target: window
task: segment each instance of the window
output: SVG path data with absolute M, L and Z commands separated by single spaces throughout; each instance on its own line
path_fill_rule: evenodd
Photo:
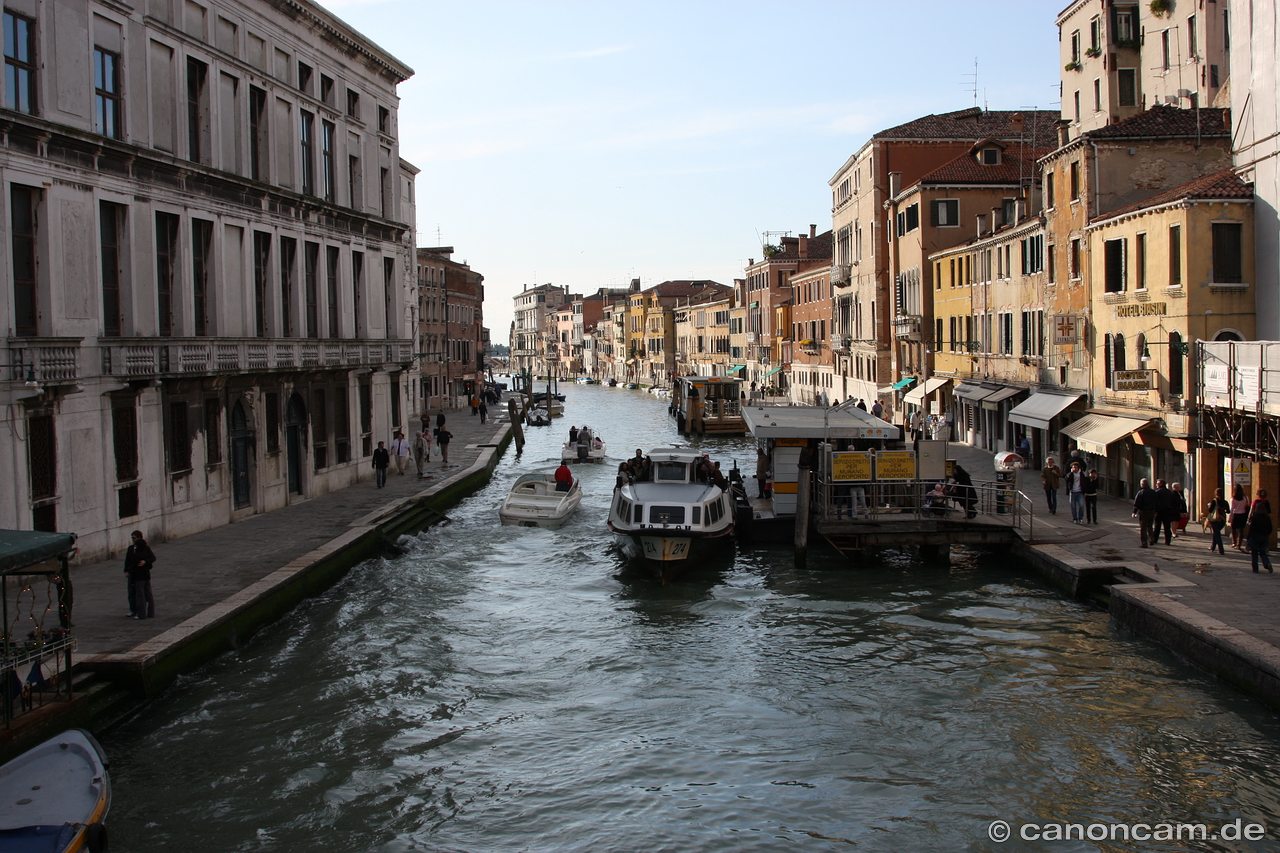
M 121 121 L 119 58 L 117 54 L 95 47 L 94 52 L 94 131 L 109 138 L 118 139 L 122 138 Z
M 172 214 L 156 212 L 156 250 L 158 327 L 160 336 L 171 336 L 174 331 L 174 293 L 177 274 L 179 216 Z
M 1069 247 L 1069 275 L 1072 280 L 1079 280 L 1082 276 L 1081 263 L 1082 265 L 1081 242 L 1078 238 L 1070 240 Z
M 390 170 L 387 168 L 380 168 L 380 202 L 379 209 L 382 216 L 389 219 L 391 216 L 391 201 L 392 195 L 390 177 Z
M 335 338 L 340 337 L 339 322 L 339 284 L 338 279 L 339 257 L 339 251 L 338 247 L 331 246 L 326 248 L 327 320 L 328 324 L 327 333 L 328 337 Z
M 13 184 L 11 188 L 11 216 L 10 220 L 13 273 L 14 323 L 15 333 L 20 336 L 34 336 L 38 334 L 38 320 L 40 311 L 37 280 L 37 231 L 38 223 L 37 208 L 40 198 L 40 190 Z
M 34 115 L 36 111 L 34 21 L 6 10 L 3 14 L 5 70 L 5 84 L 4 107 L 15 111 Z
M 981 150 L 979 160 L 984 165 L 999 165 L 1001 161 L 1001 152 L 999 148 L 989 147 Z
M 1184 392 L 1184 359 L 1183 350 L 1184 346 L 1180 333 L 1170 331 L 1168 347 L 1168 372 L 1167 376 L 1170 395 L 1181 396 Z
M 1167 29 L 1161 33 L 1161 45 L 1162 67 L 1165 71 L 1169 70 L 1171 66 L 1171 50 L 1170 31 Z
M 386 134 L 390 134 L 390 112 L 388 108 L 379 105 L 378 110 L 378 128 L 381 133 Z
M 1127 8 L 1123 9 L 1117 8 L 1114 13 L 1115 27 L 1115 39 L 1118 46 L 1129 46 L 1136 42 L 1136 26 L 1137 12 L 1135 8 Z
M 395 333 L 395 313 L 393 304 L 394 288 L 394 276 L 395 262 L 393 258 L 383 258 L 384 273 L 383 277 L 386 325 L 386 339 L 394 339 L 398 336 Z
M 122 332 L 122 306 L 120 293 L 121 271 L 121 247 L 124 219 L 124 206 L 102 201 L 100 207 L 100 254 L 103 324 L 103 336 L 119 336 Z
M 266 452 L 270 454 L 279 452 L 281 447 L 280 440 L 280 402 L 279 393 L 269 392 L 265 396 L 265 404 Z
M 341 464 L 350 462 L 350 431 L 349 392 L 347 387 L 340 387 L 334 390 L 334 431 L 336 447 L 336 463 Z
M 1126 239 L 1119 239 L 1105 240 L 1104 247 L 1105 279 L 1104 286 L 1106 292 L 1122 292 L 1126 290 L 1127 261 L 1126 254 Z
M 192 58 L 187 59 L 187 108 L 188 130 L 188 159 L 194 162 L 207 164 L 211 153 L 210 138 L 211 131 L 207 87 L 207 64 Z
M 1241 223 L 1212 223 L 1212 251 L 1213 273 L 1212 282 L 1217 283 L 1244 283 L 1242 247 L 1243 231 Z
M 168 456 L 168 469 L 171 474 L 191 470 L 191 442 L 188 425 L 187 403 L 183 401 L 171 401 L 169 407 L 167 444 Z
M 322 124 L 321 155 L 322 189 L 323 197 L 326 201 L 334 201 L 334 186 L 335 180 L 334 157 L 334 141 L 335 127 L 333 123 L 324 120 Z
M 302 172 L 301 192 L 306 195 L 314 195 L 314 115 L 306 111 L 300 111 L 301 120 L 300 131 L 301 166 Z
M 959 227 L 959 200 L 936 200 L 931 203 L 931 224 L 936 227 Z
M 333 79 L 322 73 L 320 76 L 320 100 L 326 104 L 334 107 L 334 83 Z
M 1135 236 L 1135 255 L 1134 259 L 1135 283 L 1135 288 L 1139 290 L 1145 290 L 1147 286 L 1146 264 L 1147 260 L 1147 236 L 1144 232 Z
M 271 234 L 254 231 L 253 235 L 254 289 L 254 304 L 255 308 L 254 325 L 255 334 L 259 337 L 267 337 L 267 291 L 269 276 L 269 266 L 271 242 Z
M 297 336 L 293 311 L 294 302 L 293 297 L 296 281 L 296 238 L 280 237 L 280 286 L 281 314 L 280 331 L 284 337 L 293 337 Z
M 348 116 L 360 120 L 360 97 L 358 92 L 348 89 L 346 99 L 346 112 Z
M 352 251 L 351 256 L 353 307 L 352 315 L 354 331 L 354 337 L 360 338 L 367 325 L 361 315 L 361 296 L 363 289 L 363 270 L 364 256 L 363 252 Z
M 204 406 L 204 421 L 206 460 L 206 465 L 214 465 L 222 462 L 222 443 L 220 426 L 221 414 L 221 408 L 220 401 L 216 398 L 206 398 Z
M 1048 284 L 1056 284 L 1056 263 L 1055 246 L 1051 244 L 1047 248 L 1045 255 L 1046 265 L 1046 278 Z
M 1071 62 L 1075 63 L 1079 63 L 1081 56 L 1081 35 L 1079 30 L 1072 32 L 1070 39 L 1071 49 Z
M 1096 77 L 1093 84 L 1094 108 L 1095 112 L 1102 110 L 1101 81 Z
M 1075 202 L 1080 199 L 1081 187 L 1079 161 L 1071 163 L 1069 167 L 1070 199 Z
M 902 236 L 915 230 L 919 227 L 919 208 L 918 204 L 913 204 L 897 214 L 897 230 L 898 236 Z
M 192 219 L 192 259 L 193 281 L 194 331 L 196 336 L 204 336 L 209 333 L 208 320 L 209 270 L 213 223 L 209 221 Z
M 1099 18 L 1095 17 L 1090 22 L 1090 50 L 1096 54 L 1101 48 L 1101 22 Z
M 1055 173 L 1051 170 L 1046 172 L 1045 179 L 1045 204 L 1047 208 L 1052 209 L 1055 205 Z
M 267 180 L 267 167 L 269 155 L 268 121 L 266 111 L 267 98 L 265 90 L 250 86 L 249 95 L 250 157 L 251 179 L 262 181 Z
M 1117 95 L 1119 107 L 1132 107 L 1137 105 L 1137 69 L 1117 69 Z
M 307 241 L 304 248 L 304 275 L 306 326 L 306 337 L 313 338 L 319 338 L 318 317 L 318 284 L 317 280 L 319 257 L 319 244 Z
M 1169 287 L 1182 285 L 1181 229 L 1179 225 L 1172 225 L 1169 230 Z
M 1044 235 L 1032 235 L 1021 240 L 1021 251 L 1022 275 L 1034 274 L 1042 271 L 1044 267 Z
M 326 395 L 324 389 L 313 389 L 312 428 L 312 442 L 315 470 L 320 471 L 328 466 L 328 435 Z
M 1187 35 L 1188 55 L 1191 60 L 1195 61 L 1198 55 L 1197 20 L 1195 15 L 1191 15 L 1187 20 Z
M 354 155 L 348 155 L 348 178 L 349 206 L 356 210 L 361 210 L 363 206 L 362 176 L 359 156 Z
M 302 62 L 298 62 L 297 71 L 297 86 L 298 90 L 306 94 L 311 94 L 311 85 L 313 70 L 308 64 Z
M 112 439 L 114 455 L 116 483 L 130 482 L 138 479 L 138 453 L 136 412 L 132 396 L 112 399 Z M 132 498 L 133 502 L 132 512 L 124 512 L 122 507 L 121 516 L 125 517 L 137 514 L 136 500 L 138 495 L 135 488 Z
M 1082 116 L 1081 109 L 1080 93 L 1077 89 L 1073 95 L 1074 111 L 1075 121 L 1079 122 Z

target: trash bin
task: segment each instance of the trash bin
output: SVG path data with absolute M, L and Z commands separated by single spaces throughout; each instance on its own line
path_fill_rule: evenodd
M 1011 452 L 1000 452 L 994 457 L 995 479 L 997 485 L 996 496 L 996 514 L 1010 514 L 1013 510 L 1014 496 L 1016 489 L 1016 475 L 1017 469 L 1024 467 L 1025 462 L 1019 454 Z

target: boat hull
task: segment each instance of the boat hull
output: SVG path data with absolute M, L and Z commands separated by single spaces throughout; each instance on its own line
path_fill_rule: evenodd
M 732 562 L 734 551 L 732 528 L 712 534 L 692 536 L 685 534 L 665 533 L 649 529 L 642 531 L 621 531 L 611 526 L 623 555 L 664 582 L 674 580 L 687 571 L 710 562 Z
M 34 849 L 58 851 L 106 850 L 106 831 L 103 824 L 110 806 L 111 790 L 104 754 L 92 735 L 80 729 L 71 729 L 35 747 L 0 767 L 0 849 Z

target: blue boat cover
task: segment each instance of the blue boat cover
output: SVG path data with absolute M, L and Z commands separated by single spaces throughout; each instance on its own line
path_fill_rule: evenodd
M 33 826 L 8 829 L 0 829 L 0 853 L 62 853 L 74 838 L 79 827 L 66 824 L 60 826 Z

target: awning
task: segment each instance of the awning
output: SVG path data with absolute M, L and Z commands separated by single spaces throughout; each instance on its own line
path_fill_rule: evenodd
M 899 391 L 909 387 L 917 381 L 916 376 L 903 378 L 892 385 L 892 389 L 895 391 Z
M 0 574 L 20 573 L 44 561 L 70 554 L 76 550 L 76 535 L 69 533 L 55 533 L 34 531 L 0 530 Z
M 787 368 L 785 364 L 771 369 L 764 374 L 763 373 L 763 378 L 767 378 Z
M 726 373 L 734 373 L 740 371 L 744 369 L 746 365 L 734 365 L 726 370 Z
M 944 377 L 932 377 L 927 379 L 923 385 L 918 385 L 907 393 L 903 399 L 904 403 L 916 405 L 922 405 L 925 397 L 932 393 L 939 388 L 949 384 L 950 380 Z
M 961 383 L 954 391 L 954 395 L 959 398 L 965 400 L 971 404 L 975 404 L 983 400 L 1000 389 L 1000 386 L 990 386 L 978 384 Z
M 998 411 L 1001 403 L 1029 390 L 1028 388 L 1006 386 L 997 390 L 982 400 L 982 407 L 987 410 Z
M 1107 456 L 1107 446 L 1128 436 L 1152 422 L 1152 419 L 1121 417 L 1091 413 L 1061 430 L 1061 435 L 1074 439 L 1079 447 L 1085 451 L 1103 456 Z
M 1010 421 L 1040 429 L 1048 429 L 1050 421 L 1081 397 L 1080 393 L 1071 394 L 1037 393 L 1020 403 L 1011 410 L 1008 417 Z

